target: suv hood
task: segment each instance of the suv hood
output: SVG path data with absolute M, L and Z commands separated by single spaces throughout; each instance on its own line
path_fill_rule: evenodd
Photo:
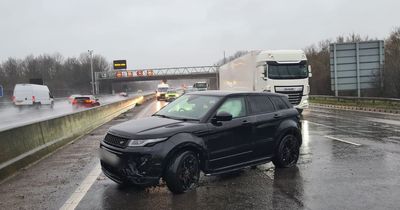
M 197 130 L 201 127 L 201 124 L 197 122 L 188 122 L 166 118 L 154 116 L 150 117 L 131 120 L 111 127 L 108 132 L 109 133 L 118 136 L 131 139 L 143 139 L 152 138 L 169 137 L 177 133 L 188 132 L 193 132 Z

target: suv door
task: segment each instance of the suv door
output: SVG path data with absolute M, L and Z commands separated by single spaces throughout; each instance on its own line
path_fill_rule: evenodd
M 252 115 L 255 117 L 254 125 L 254 134 L 252 137 L 254 151 L 253 155 L 255 159 L 258 159 L 273 156 L 274 137 L 276 130 L 279 125 L 280 121 L 279 117 L 278 117 L 273 104 L 267 95 L 254 95 L 247 97 L 249 103 L 250 113 Z
M 216 123 L 210 122 L 208 126 L 210 131 L 209 135 L 205 138 L 208 151 L 209 161 L 208 165 L 209 169 L 215 171 L 228 169 L 251 159 L 252 152 L 251 141 L 249 138 L 252 134 L 251 117 L 247 116 L 247 111 L 246 102 L 244 96 L 236 97 L 227 98 L 217 110 L 214 115 L 222 111 L 232 114 L 233 120 Z

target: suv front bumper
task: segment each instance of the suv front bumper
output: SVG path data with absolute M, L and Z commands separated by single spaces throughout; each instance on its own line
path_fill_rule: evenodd
M 129 148 L 122 149 L 107 145 L 102 142 L 100 146 L 100 160 L 103 173 L 109 178 L 118 183 L 128 183 L 145 186 L 157 185 L 162 174 L 162 162 L 160 158 L 156 154 L 155 150 L 149 150 L 146 152 L 138 152 L 133 149 Z

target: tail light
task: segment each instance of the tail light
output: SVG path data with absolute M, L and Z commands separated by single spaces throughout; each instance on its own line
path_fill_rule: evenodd
M 75 98 L 72 102 L 72 104 L 76 104 L 77 102 L 77 100 Z
M 32 101 L 35 102 L 35 96 L 32 96 Z
M 11 96 L 13 97 L 11 98 L 14 103 L 16 99 L 16 97 L 15 96 Z

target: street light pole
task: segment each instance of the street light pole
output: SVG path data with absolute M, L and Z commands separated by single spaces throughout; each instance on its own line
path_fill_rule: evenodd
M 90 57 L 90 61 L 91 75 L 91 79 L 92 91 L 92 95 L 95 95 L 95 85 L 94 81 L 93 68 L 93 50 L 88 50 L 89 55 Z

